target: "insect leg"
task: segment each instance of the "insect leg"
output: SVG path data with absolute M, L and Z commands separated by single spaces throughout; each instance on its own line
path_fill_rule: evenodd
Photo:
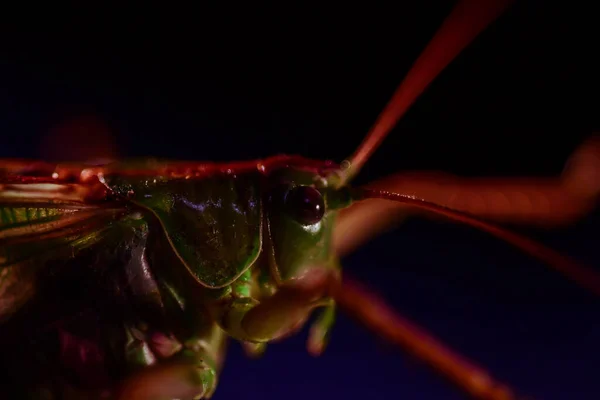
M 284 337 L 296 331 L 306 320 L 314 308 L 329 305 L 331 301 L 325 298 L 337 280 L 336 270 L 328 267 L 313 267 L 308 270 L 299 278 L 278 288 L 277 292 L 261 301 L 256 300 L 244 293 L 240 287 L 234 288 L 224 293 L 222 297 L 212 303 L 210 307 L 213 317 L 227 333 L 239 340 L 253 342 L 266 342 Z
M 266 349 L 266 343 L 259 343 L 247 342 L 243 341 L 245 342 L 241 342 L 243 350 L 248 357 L 255 358 L 261 357 L 264 353 Z
M 329 341 L 330 333 L 335 321 L 336 304 L 332 301 L 331 304 L 326 306 L 320 313 L 316 321 L 312 325 L 311 327 L 307 344 L 307 349 L 311 354 L 316 356 L 321 354 L 324 350 Z
M 476 216 L 499 222 L 546 227 L 554 227 L 576 222 L 596 207 L 600 191 L 600 136 L 594 136 L 585 142 L 571 155 L 561 176 L 554 178 L 476 178 L 463 178 L 440 173 L 401 173 L 392 175 L 367 185 L 366 187 L 410 195 Z M 336 250 L 340 256 L 346 255 L 376 235 L 396 225 L 406 216 L 415 211 L 403 205 L 376 199 L 370 199 L 353 205 L 340 213 L 334 234 L 334 243 Z
M 340 308 L 355 319 L 381 337 L 407 350 L 456 384 L 464 391 L 468 393 L 474 398 L 484 400 L 512 400 L 517 398 L 509 387 L 495 380 L 485 370 L 448 348 L 422 329 L 406 319 L 393 310 L 380 299 L 357 283 L 345 278 L 339 289 L 334 296 Z
M 214 392 L 222 364 L 225 347 L 226 334 L 215 324 L 204 327 L 202 331 L 185 341 L 183 349 L 171 359 L 157 365 L 151 366 L 128 378 L 120 389 L 116 398 L 124 400 L 157 400 L 183 398 L 206 399 L 210 398 Z

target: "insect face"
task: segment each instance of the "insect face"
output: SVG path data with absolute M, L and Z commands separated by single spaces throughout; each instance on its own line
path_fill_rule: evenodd
M 349 197 L 345 195 L 345 190 L 336 190 L 330 184 L 327 177 L 311 171 L 304 171 L 300 169 L 287 168 L 275 172 L 270 177 L 271 185 L 267 202 L 267 233 L 271 248 L 270 266 L 275 279 L 280 283 L 296 278 L 312 267 L 317 266 L 333 267 L 337 264 L 331 244 L 334 225 L 338 210 L 350 204 Z

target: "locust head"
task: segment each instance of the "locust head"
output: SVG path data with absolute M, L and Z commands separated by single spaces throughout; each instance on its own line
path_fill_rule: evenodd
M 279 169 L 270 174 L 268 193 L 265 200 L 266 210 L 266 239 L 270 245 L 269 258 L 272 275 L 277 282 L 281 283 L 296 279 L 305 274 L 306 270 L 315 266 L 336 268 L 337 260 L 332 244 L 334 225 L 338 211 L 351 204 L 351 191 L 345 187 L 339 189 L 332 184 L 328 170 L 293 166 Z

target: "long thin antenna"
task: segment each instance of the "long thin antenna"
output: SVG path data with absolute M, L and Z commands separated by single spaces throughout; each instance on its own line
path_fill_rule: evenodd
M 354 189 L 355 193 L 352 197 L 357 199 L 376 198 L 387 199 L 426 210 L 473 227 L 493 235 L 511 244 L 552 267 L 581 286 L 600 296 L 600 277 L 596 271 L 573 260 L 533 240 L 505 229 L 483 221 L 464 213 L 430 202 L 410 196 L 391 192 L 367 189 Z
M 380 115 L 372 128 L 354 154 L 343 163 L 344 168 L 339 184 L 344 185 L 356 175 L 400 119 L 428 86 L 448 64 L 511 4 L 514 0 L 460 0 L 414 64 Z

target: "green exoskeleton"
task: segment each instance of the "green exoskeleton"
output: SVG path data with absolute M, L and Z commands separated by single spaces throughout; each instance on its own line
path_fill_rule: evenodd
M 13 292 L 14 296 L 3 296 L 2 319 L 18 311 L 34 292 L 22 289 L 36 285 L 35 273 L 26 277 L 21 273 L 31 265 L 49 265 L 62 260 L 83 264 L 89 251 L 99 255 L 87 268 L 103 270 L 105 263 L 119 262 L 122 266 L 121 278 L 126 282 L 127 308 L 122 315 L 126 362 L 132 370 L 153 365 L 160 359 L 180 360 L 193 365 L 191 380 L 185 390 L 188 395 L 210 397 L 215 388 L 225 337 L 232 337 L 249 344 L 249 350 L 260 351 L 263 344 L 291 333 L 305 321 L 316 306 L 324 309 L 314 328 L 313 347 L 322 349 L 333 320 L 335 303 L 331 295 L 334 285 L 339 283 L 340 269 L 331 243 L 333 226 L 338 210 L 350 205 L 350 191 L 332 186 L 337 170 L 329 163 L 313 162 L 295 157 L 277 157 L 265 161 L 223 168 L 207 168 L 182 165 L 175 171 L 161 175 L 159 165 L 152 165 L 152 176 L 144 175 L 144 168 L 122 165 L 104 166 L 101 174 L 85 168 L 68 170 L 79 175 L 79 183 L 59 183 L 66 172 L 54 167 L 44 182 L 42 170 L 33 178 L 21 171 L 17 182 L 11 182 L 13 175 L 7 168 L 0 198 L 2 203 L 1 258 L 5 274 L 2 286 L 5 294 Z
M 198 365 L 198 379 L 203 382 L 202 394 L 212 394 L 221 357 L 218 351 L 226 335 L 256 345 L 255 350 L 261 350 L 262 344 L 291 333 L 305 321 L 315 307 L 324 307 L 323 317 L 318 320 L 319 343 L 324 340 L 333 320 L 334 301 L 329 295 L 333 284 L 339 279 L 339 268 L 331 244 L 333 224 L 338 209 L 348 205 L 350 199 L 348 193 L 329 187 L 326 173 L 300 163 L 289 163 L 292 159 L 274 168 L 262 164 L 252 171 L 218 173 L 201 179 L 120 179 L 107 185 L 117 193 L 126 197 L 139 208 L 127 217 L 125 224 L 139 245 L 136 269 L 156 271 L 154 276 L 144 275 L 149 282 L 140 282 L 141 287 L 152 288 L 142 309 L 152 310 L 142 324 L 151 327 L 166 324 L 151 321 L 152 316 L 181 314 L 182 330 L 190 333 L 154 330 L 145 332 L 146 343 L 140 343 L 135 358 L 142 360 L 146 345 L 155 352 L 153 338 L 159 338 L 162 347 L 169 336 L 181 338 L 179 342 L 168 347 Z M 167 252 L 172 258 L 165 259 Z
M 386 310 L 384 306 L 342 280 L 339 258 L 359 241 L 392 222 L 394 212 L 389 204 L 421 208 L 475 226 L 499 237 L 548 262 L 584 286 L 600 293 L 600 281 L 594 273 L 535 243 L 463 213 L 485 214 L 481 209 L 470 209 L 468 200 L 447 185 L 395 176 L 374 188 L 350 188 L 349 183 L 411 104 L 435 77 L 510 1 L 461 1 L 409 73 L 361 146 L 341 165 L 284 155 L 257 161 L 223 164 L 152 161 L 113 163 L 98 166 L 3 160 L 0 164 L 0 336 L 3 340 L 2 361 L 12 369 L 0 377 L 5 396 L 21 399 L 26 392 L 33 398 L 208 399 L 215 393 L 228 337 L 241 341 L 250 354 L 260 354 L 267 343 L 297 332 L 316 309 L 320 313 L 312 328 L 307 348 L 318 355 L 326 346 L 337 307 L 343 308 L 385 337 L 407 347 L 475 397 L 483 399 L 510 399 L 513 393 Z M 572 218 L 596 200 L 599 189 L 596 181 L 582 192 L 577 184 L 581 173 L 574 173 L 565 181 L 530 187 L 521 183 L 489 184 L 495 191 L 562 200 L 531 218 Z M 517 204 L 489 203 L 485 216 L 516 220 L 534 215 Z M 373 207 L 373 198 L 388 200 Z M 480 196 L 490 192 L 479 185 Z M 574 209 L 561 209 L 566 202 Z M 463 181 L 458 186 L 473 187 Z

